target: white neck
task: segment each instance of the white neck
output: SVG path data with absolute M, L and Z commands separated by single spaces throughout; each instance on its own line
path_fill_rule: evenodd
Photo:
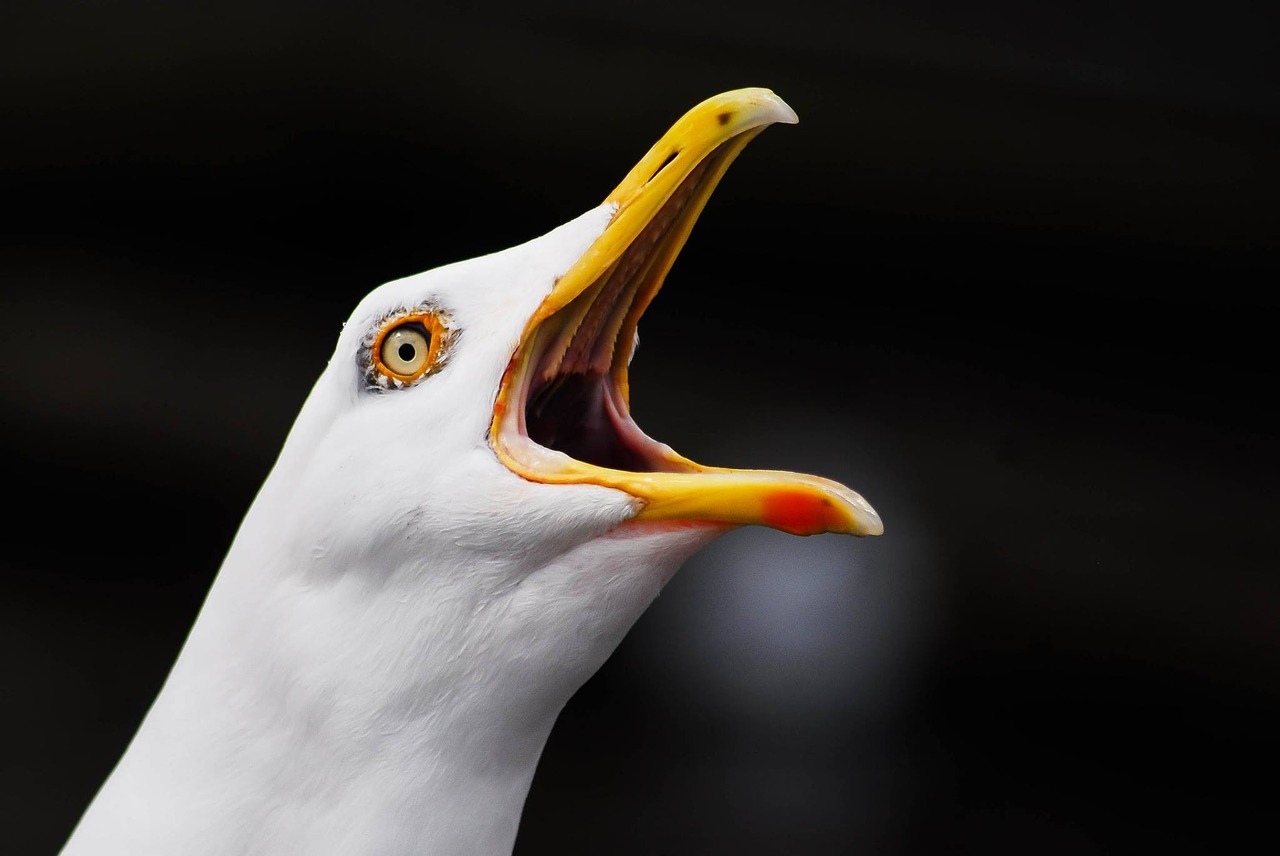
M 127 751 L 76 829 L 62 856 L 249 854 L 507 854 L 513 847 L 521 812 L 543 746 L 564 703 L 607 657 L 685 558 L 723 530 L 710 527 L 664 528 L 626 525 L 550 559 L 525 555 L 497 564 L 490 555 L 469 571 L 486 579 L 483 586 L 458 586 L 458 557 L 448 557 L 452 579 L 416 562 L 377 573 L 349 566 L 341 573 L 280 575 L 260 566 L 267 534 L 242 531 L 168 680 Z

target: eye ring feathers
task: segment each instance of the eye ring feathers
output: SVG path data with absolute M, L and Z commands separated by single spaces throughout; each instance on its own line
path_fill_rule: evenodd
M 390 313 L 372 328 L 359 349 L 359 358 L 364 370 L 366 383 L 373 391 L 389 391 L 413 386 L 441 369 L 446 361 L 455 334 L 444 313 L 433 307 L 419 307 Z

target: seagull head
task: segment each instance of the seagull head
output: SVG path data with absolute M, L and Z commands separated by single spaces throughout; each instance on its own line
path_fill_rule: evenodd
M 598 667 L 683 561 L 713 538 L 737 526 L 758 524 L 801 535 L 832 532 L 863 536 L 883 531 L 877 512 L 852 489 L 815 475 L 702 466 L 645 434 L 629 414 L 628 369 L 640 322 L 720 177 L 750 139 L 771 124 L 796 122 L 795 113 L 771 91 L 751 87 L 706 99 L 680 118 L 599 205 L 563 226 L 519 246 L 386 283 L 364 297 L 344 325 L 333 355 L 302 410 L 257 503 L 270 511 L 250 514 L 240 540 L 258 544 L 254 555 L 292 556 L 283 571 L 308 589 L 302 601 L 333 584 L 375 591 L 359 604 L 380 625 L 374 634 L 429 624 L 448 633 L 412 635 L 420 651 L 448 659 L 461 647 L 481 647 L 503 662 L 489 674 L 494 681 L 510 679 L 513 652 L 560 704 Z

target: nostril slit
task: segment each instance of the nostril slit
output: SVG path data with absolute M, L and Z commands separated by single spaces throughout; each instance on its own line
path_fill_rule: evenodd
M 674 161 L 680 152 L 678 149 L 673 151 L 668 155 L 654 172 L 650 180 L 659 174 L 673 161 Z

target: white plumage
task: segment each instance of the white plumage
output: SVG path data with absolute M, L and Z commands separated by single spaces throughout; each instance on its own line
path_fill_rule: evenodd
M 696 106 L 657 144 L 605 203 L 544 236 L 508 250 L 384 284 L 358 303 L 243 523 L 173 670 L 126 752 L 86 812 L 63 851 L 64 856 L 246 854 L 508 854 L 539 756 L 563 704 L 595 672 L 686 557 L 731 526 L 755 522 L 797 532 L 879 533 L 877 516 L 852 490 L 815 477 L 703 468 L 644 436 L 626 413 L 626 369 L 637 323 L 725 166 L 752 135 L 774 121 L 795 121 L 790 109 L 766 89 L 729 92 Z

